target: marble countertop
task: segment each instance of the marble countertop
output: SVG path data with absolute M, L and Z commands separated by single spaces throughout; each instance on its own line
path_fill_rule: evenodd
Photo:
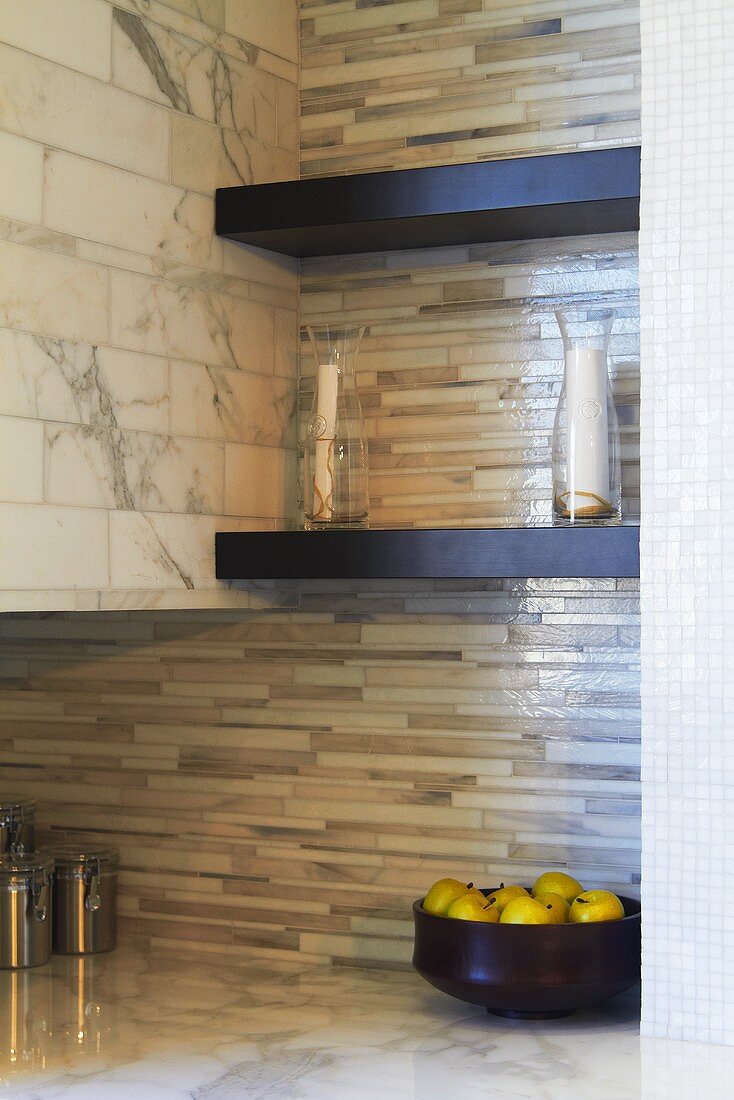
M 51 966 L 18 973 L 0 972 L 0 1095 L 23 1100 L 69 1096 L 81 1100 L 191 1100 L 352 1100 L 375 1097 L 381 1100 L 456 1100 L 466 1093 L 494 1099 L 565 1100 L 571 1094 L 602 1100 L 714 1095 L 720 1075 L 734 1070 L 734 1049 L 639 1039 L 638 996 L 634 993 L 561 1021 L 524 1022 L 501 1019 L 436 992 L 413 973 L 319 968 L 265 959 L 241 960 L 144 951 L 126 943 L 111 955 L 85 959 L 55 957 Z

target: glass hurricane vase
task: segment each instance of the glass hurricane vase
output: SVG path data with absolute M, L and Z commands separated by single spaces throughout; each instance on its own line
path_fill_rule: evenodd
M 581 308 L 555 311 L 563 339 L 564 351 L 564 378 L 554 423 L 552 453 L 553 475 L 553 520 L 556 525 L 613 525 L 621 523 L 621 470 L 619 426 L 608 374 L 608 346 L 615 314 L 612 309 Z
M 355 367 L 359 346 L 364 330 L 362 326 L 323 325 L 307 327 L 316 365 L 316 381 L 313 402 L 306 435 L 304 471 L 304 509 L 306 530 L 367 527 L 369 502 L 367 442 L 364 419 L 357 390 Z

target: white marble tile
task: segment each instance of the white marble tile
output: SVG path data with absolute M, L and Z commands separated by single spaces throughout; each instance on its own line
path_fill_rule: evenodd
M 233 56 L 254 61 L 257 55 L 257 49 L 251 44 L 230 36 L 219 25 L 210 25 L 208 20 L 202 19 L 191 10 L 194 5 L 202 9 L 202 4 L 221 4 L 221 13 L 223 22 L 223 0 L 174 0 L 170 3 L 166 0 L 116 0 L 115 7 L 123 11 L 140 16 L 176 33 L 181 34 L 207 45 L 227 44 L 223 48 Z
M 261 285 L 274 286 L 298 295 L 299 289 L 299 261 L 295 258 L 231 241 L 223 241 L 224 272 L 234 277 L 246 279 Z
M 134 350 L 182 358 L 191 358 L 214 365 L 231 366 L 260 373 L 272 373 L 274 365 L 274 321 L 272 308 L 229 295 L 201 290 L 184 285 L 175 286 L 128 273 L 112 271 L 111 275 L 112 337 L 116 345 Z
M 36 224 L 40 223 L 42 215 L 43 181 L 43 150 L 42 146 L 11 134 L 0 132 L 0 164 L 3 168 L 0 172 L 0 216 Z
M 0 589 L 0 612 L 59 611 L 75 610 L 77 593 L 72 590 L 51 590 L 43 588 L 35 590 L 11 590 Z
M 0 127 L 31 139 L 157 178 L 167 180 L 169 171 L 169 116 L 165 109 L 122 90 L 43 59 L 0 44 Z
M 0 576 L 3 589 L 59 589 L 105 587 L 109 584 L 107 512 L 91 509 L 59 508 L 46 505 L 0 503 Z
M 225 512 L 231 516 L 246 516 L 278 519 L 285 518 L 294 518 L 296 490 L 296 453 L 274 448 L 227 443 L 225 454 Z
M 291 381 L 269 376 L 255 375 L 242 371 L 174 361 L 171 365 L 172 430 L 174 434 L 201 437 L 270 446 L 294 446 L 296 392 Z
M 226 55 L 245 62 L 294 84 L 298 84 L 298 63 L 261 48 L 249 41 L 190 17 L 177 5 L 173 7 L 158 0 L 116 0 L 114 7 L 140 16 L 172 31 L 205 44 Z
M 224 0 L 161 0 L 165 5 L 172 8 L 193 19 L 199 20 L 211 27 L 224 29 Z
M 43 500 L 43 423 L 34 420 L 0 416 L 0 497 L 3 501 L 36 503 Z
M 255 139 L 244 137 L 231 128 L 220 128 L 187 115 L 173 114 L 171 118 L 172 136 L 172 182 L 176 185 L 210 195 L 216 187 L 281 181 L 298 178 L 298 158 L 295 152 L 281 149 Z
M 67 235 L 55 232 L 38 225 L 29 225 L 23 222 L 0 217 L 0 238 L 10 243 L 19 244 L 72 257 L 77 255 L 77 240 Z
M 294 310 L 276 309 L 275 314 L 276 337 L 275 354 L 275 372 L 281 376 L 295 380 L 298 375 L 298 358 L 299 338 L 298 315 Z
M 96 377 L 97 385 L 102 395 L 100 404 L 102 412 L 111 407 L 112 415 L 117 427 L 159 433 L 168 432 L 170 424 L 170 394 L 169 365 L 167 361 L 157 357 L 128 352 L 113 348 L 98 347 L 93 349 L 98 366 Z M 81 422 L 91 423 L 91 418 Z
M 211 442 L 84 426 L 46 423 L 45 431 L 44 499 L 55 504 L 135 510 L 189 513 L 221 513 L 223 500 L 224 451 L 220 445 Z
M 244 609 L 271 606 L 268 597 L 237 588 L 237 582 L 228 583 L 218 582 L 211 577 L 207 580 L 202 580 L 196 589 L 181 588 L 53 589 L 0 590 L 0 612 L 63 611 L 94 612 L 101 611 L 180 610 Z M 257 520 L 257 530 L 274 529 L 274 524 L 264 520 Z
M 0 41 L 105 81 L 110 77 L 111 8 L 98 0 L 33 0 L 29 3 L 15 0 L 5 0 L 0 6 Z
M 113 81 L 116 85 L 187 114 L 237 131 L 245 140 L 252 138 L 276 144 L 276 82 L 273 76 L 245 62 L 219 52 L 183 35 L 178 34 L 129 12 L 115 9 L 112 38 Z
M 225 29 L 225 0 L 36 0 L 0 4 L 0 106 L 0 160 L 13 168 L 0 182 L 0 495 L 7 507 L 36 502 L 32 512 L 12 512 L 3 527 L 0 582 L 10 586 L 0 608 L 44 607 L 30 594 L 47 593 L 50 607 L 98 609 L 103 590 L 111 600 L 107 545 L 109 524 L 117 531 L 115 571 L 130 592 L 179 607 L 190 589 L 167 551 L 175 552 L 196 585 L 210 586 L 211 596 L 196 595 L 199 607 L 226 598 L 227 588 L 213 587 L 213 534 L 222 525 L 253 523 L 272 528 L 273 518 L 216 520 L 225 512 L 225 440 L 267 446 L 271 455 L 293 438 L 295 389 L 289 379 L 275 377 L 277 308 L 282 345 L 299 279 L 295 261 L 225 244 L 213 235 L 213 189 L 223 183 L 297 176 L 295 64 Z M 19 559 L 7 571 L 11 529 L 17 522 L 42 546 L 50 561 L 14 542 Z M 116 514 L 131 508 L 144 518 L 145 538 L 127 526 Z M 180 360 L 173 436 L 169 356 Z M 77 561 L 63 549 L 66 533 L 90 560 Z M 171 124 L 178 128 L 173 166 L 170 141 Z M 252 9 L 251 18 L 262 29 L 264 15 Z
M 17 244 L 0 242 L 0 325 L 95 342 L 106 342 L 108 334 L 108 270 L 75 259 Z
M 97 609 L 104 611 L 117 610 L 173 610 L 250 608 L 261 605 L 256 602 L 250 592 L 239 590 L 231 585 L 210 579 L 208 583 L 219 587 L 199 587 L 195 589 L 121 589 L 97 594 Z M 265 522 L 260 520 L 258 529 L 265 529 Z
M 0 329 L 0 413 L 23 417 L 83 424 L 99 428 L 126 428 L 163 433 L 169 431 L 169 362 L 161 358 L 4 329 Z
M 277 144 L 281 147 L 295 153 L 299 151 L 299 99 L 298 88 L 289 82 L 281 80 L 277 81 Z
M 220 269 L 222 262 L 222 247 L 220 239 L 214 235 L 214 204 L 212 199 L 135 174 L 60 151 L 49 151 L 46 156 L 45 183 L 45 224 L 50 228 L 118 248 L 206 268 Z
M 298 16 L 296 0 L 247 0 L 246 5 L 239 0 L 225 0 L 225 27 L 228 32 L 294 62 L 298 61 Z
M 157 260 L 155 264 L 157 276 L 172 287 L 184 286 L 209 292 L 221 293 L 234 296 L 241 299 L 249 299 L 258 289 L 245 281 L 218 272 L 192 267 L 188 265 L 164 260 Z
M 83 239 L 75 239 L 76 254 L 80 259 L 84 259 L 107 266 L 153 276 L 160 274 L 156 269 L 162 262 L 140 253 Z
M 214 562 L 215 533 L 220 530 L 246 530 L 261 525 L 248 520 L 230 517 L 117 511 L 109 514 L 111 586 L 116 589 L 189 589 L 212 585 L 215 571 Z

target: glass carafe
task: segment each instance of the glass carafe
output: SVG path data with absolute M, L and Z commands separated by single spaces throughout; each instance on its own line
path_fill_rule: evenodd
M 613 309 L 580 308 L 555 311 L 564 344 L 564 378 L 554 423 L 552 455 L 553 469 L 553 520 L 556 525 L 600 524 L 612 525 L 621 523 L 621 467 L 619 427 L 608 374 L 608 346 L 615 314 Z
M 304 498 L 305 526 L 307 530 L 342 528 L 363 528 L 367 526 L 369 501 L 367 444 L 365 426 L 356 384 L 355 363 L 364 328 L 360 326 L 327 324 L 307 327 L 316 365 L 315 392 L 305 441 Z

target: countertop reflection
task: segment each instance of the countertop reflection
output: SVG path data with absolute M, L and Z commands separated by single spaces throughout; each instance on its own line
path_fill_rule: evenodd
M 572 1092 L 604 1100 L 712 1095 L 721 1074 L 734 1071 L 734 1049 L 642 1039 L 638 1035 L 638 996 L 634 993 L 564 1020 L 531 1023 L 500 1019 L 435 992 L 413 973 L 318 968 L 268 959 L 243 961 L 155 951 L 125 944 L 111 955 L 85 959 L 54 957 L 51 966 L 19 973 L 0 972 L 0 1095 L 26 1100 L 59 1097 L 152 1100 L 262 1098 L 332 1100 L 378 1097 L 382 1100 L 455 1100 L 465 1092 L 483 1097 L 558 1100 Z

